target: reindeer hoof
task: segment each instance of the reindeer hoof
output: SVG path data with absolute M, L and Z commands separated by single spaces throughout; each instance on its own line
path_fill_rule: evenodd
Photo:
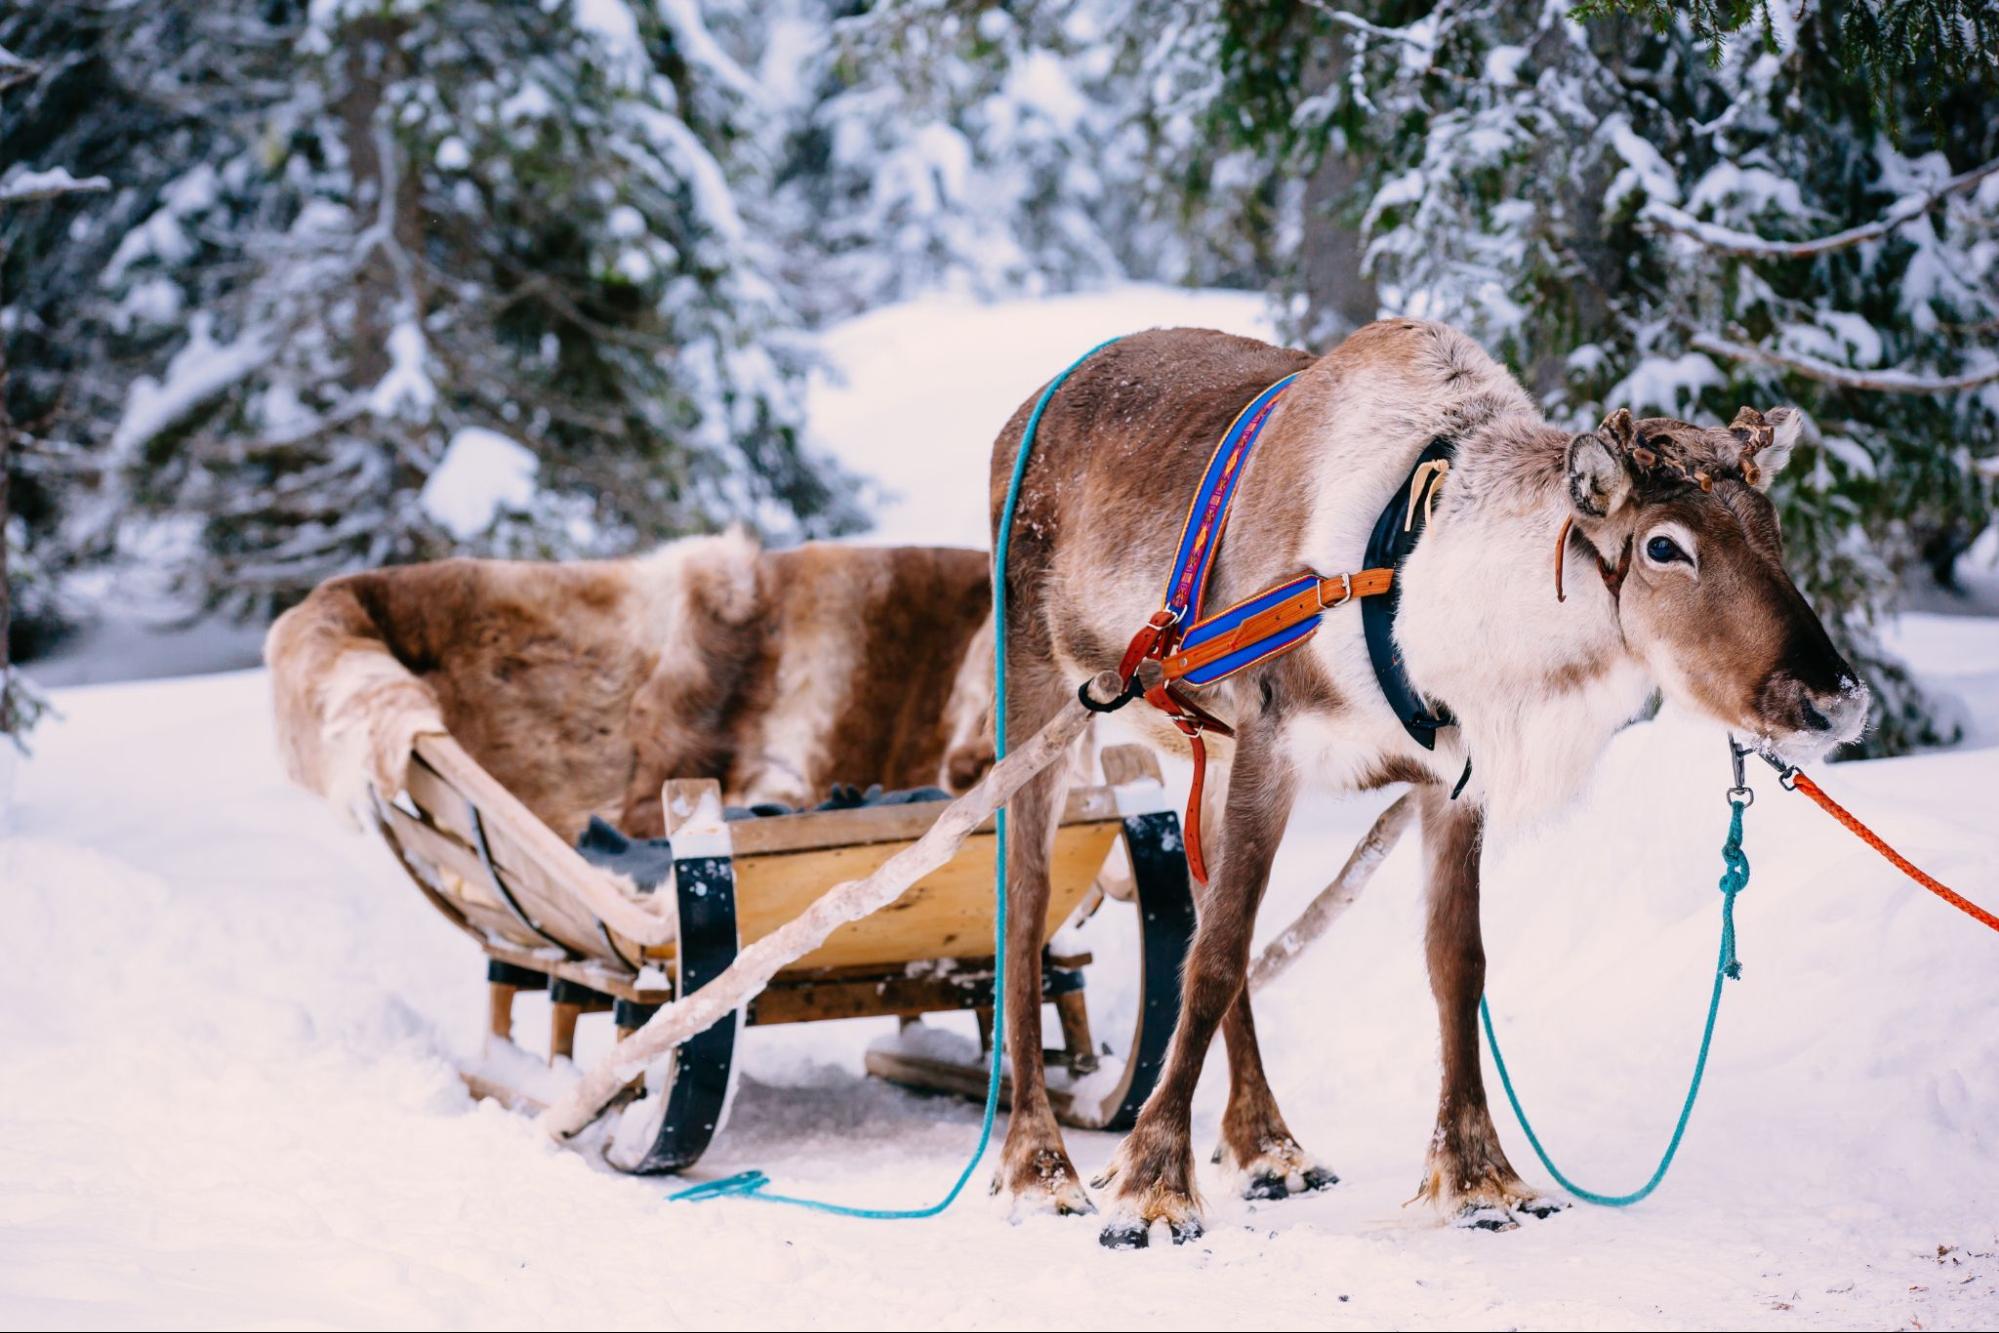
M 1123 1249 L 1142 1248 L 1150 1243 L 1150 1228 L 1163 1222 L 1176 1245 L 1198 1238 L 1203 1233 L 1198 1202 L 1192 1188 L 1193 1169 L 1186 1150 L 1184 1131 L 1175 1142 L 1170 1136 L 1148 1141 L 1142 1123 L 1123 1142 L 1098 1178 L 1101 1183 L 1117 1182 L 1110 1220 L 1099 1237 L 1106 1248 Z
M 1331 1170 L 1321 1167 L 1313 1167 L 1302 1171 L 1294 1171 L 1284 1174 L 1268 1173 L 1249 1176 L 1241 1191 L 1241 1198 L 1258 1201 L 1278 1201 L 1292 1196 L 1324 1191 L 1339 1183 L 1339 1177 Z
M 1495 1232 L 1502 1232 L 1517 1229 L 1519 1223 L 1506 1208 L 1488 1204 L 1467 1204 L 1457 1212 L 1452 1224 L 1457 1228 Z
M 1121 1251 L 1143 1249 L 1149 1246 L 1149 1227 L 1140 1219 L 1122 1219 L 1105 1226 L 1100 1233 L 1099 1242 L 1104 1248 Z
M 1099 1210 L 1079 1183 L 1071 1179 L 1058 1188 L 1050 1190 L 1045 1200 L 1040 1201 L 1040 1210 L 1050 1212 L 1057 1216 L 1085 1216 L 1094 1214 Z
M 1151 1240 L 1151 1225 L 1143 1219 L 1126 1217 L 1113 1221 L 1100 1231 L 1099 1242 L 1104 1248 L 1115 1250 L 1131 1250 L 1148 1248 Z M 1185 1218 L 1177 1221 L 1165 1220 L 1165 1225 L 1174 1245 L 1182 1245 L 1200 1239 L 1205 1233 L 1202 1223 L 1196 1218 Z
M 1461 1207 L 1453 1220 L 1453 1225 L 1461 1228 L 1500 1232 L 1517 1229 L 1522 1215 L 1536 1219 L 1546 1219 L 1565 1209 L 1568 1205 L 1562 1201 L 1541 1196 L 1522 1199 L 1508 1199 L 1504 1205 L 1487 1202 L 1468 1202 Z
M 1285 1177 L 1272 1175 L 1265 1175 L 1249 1178 L 1241 1192 L 1244 1199 L 1260 1201 L 1275 1201 L 1287 1198 L 1291 1192 Z
M 998 1196 L 1004 1189 L 1011 1194 L 1010 1215 L 1016 1220 L 1032 1214 L 1052 1214 L 1058 1216 L 1078 1216 L 1096 1213 L 1096 1207 L 1085 1191 L 1066 1155 L 1058 1149 L 1041 1149 L 1014 1167 L 1002 1166 L 991 1182 L 990 1193 Z
M 1211 1160 L 1223 1166 L 1225 1174 L 1235 1181 L 1236 1192 L 1244 1199 L 1254 1201 L 1274 1201 L 1327 1189 L 1338 1183 L 1339 1178 L 1335 1172 L 1317 1162 L 1287 1135 L 1264 1140 L 1261 1150 L 1244 1161 L 1225 1145 L 1217 1147 Z

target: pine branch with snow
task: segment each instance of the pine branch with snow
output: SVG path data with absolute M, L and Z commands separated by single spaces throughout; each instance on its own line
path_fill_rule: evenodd
M 778 538 L 839 532 L 854 522 L 845 479 L 803 444 L 802 389 L 810 354 L 777 276 L 777 252 L 744 213 L 766 194 L 774 130 L 763 93 L 712 29 L 729 7 L 599 0 L 501 8 L 455 0 L 389 6 L 346 0 L 268 18 L 171 0 L 63 32 L 53 18 L 18 25 L 41 43 L 95 42 L 116 74 L 117 92 L 150 109 L 170 105 L 162 63 L 210 67 L 206 81 L 225 90 L 184 127 L 87 146 L 100 156 L 145 154 L 131 185 L 93 212 L 88 259 L 42 279 L 48 309 L 70 297 L 71 368 L 41 375 L 41 388 L 73 402 L 78 433 L 104 452 L 106 485 L 68 520 L 99 542 L 176 534 L 185 587 L 203 603 L 252 610 L 285 602 L 336 571 L 463 550 L 534 555 L 603 554 L 740 520 Z M 429 485 L 466 441 L 504 438 L 534 458 L 532 488 L 502 487 L 476 532 L 465 521 L 480 505 Z
M 1117 36 L 1100 26 L 1117 6 L 1088 2 L 1011 7 L 970 7 L 947 0 L 878 6 L 830 25 L 795 74 L 803 110 L 788 143 L 784 184 L 776 201 L 780 222 L 802 242 L 798 262 L 787 272 L 815 317 L 841 314 L 939 287 L 978 296 L 1057 290 L 1121 275 L 1125 270 L 1117 169 L 1116 137 L 1121 124 L 1111 83 Z
M 67 168 L 57 167 L 39 171 L 16 168 L 0 178 L 0 207 L 45 201 L 76 193 L 101 192 L 110 189 L 110 181 L 104 176 L 77 178 Z

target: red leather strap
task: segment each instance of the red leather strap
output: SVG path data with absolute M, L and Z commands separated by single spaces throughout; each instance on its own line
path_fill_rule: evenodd
M 1183 831 L 1189 872 L 1195 882 L 1205 887 L 1209 882 L 1201 840 L 1201 805 L 1203 794 L 1206 763 L 1206 746 L 1199 732 L 1191 732 L 1190 739 L 1193 762 L 1193 769 L 1187 812 L 1183 822 Z
M 1147 659 L 1162 663 L 1162 679 L 1142 692 L 1146 701 L 1165 714 L 1190 742 L 1194 769 L 1183 827 L 1189 870 L 1196 882 L 1205 886 L 1208 880 L 1201 835 L 1201 808 L 1207 760 L 1204 733 L 1233 737 L 1232 728 L 1179 690 L 1174 682 L 1188 670 L 1237 647 L 1245 632 L 1259 639 L 1345 600 L 1382 593 L 1392 584 L 1393 570 L 1372 568 L 1338 580 L 1324 579 L 1306 594 L 1246 623 L 1242 632 L 1185 654 L 1176 652 L 1182 633 L 1180 619 L 1163 607 L 1134 635 L 1119 665 L 1119 675 L 1129 688 Z M 1326 599 L 1337 588 L 1339 595 L 1335 602 Z
M 1205 709 L 1188 697 L 1171 681 L 1163 681 L 1145 691 L 1146 700 L 1165 712 L 1185 731 L 1191 726 L 1195 731 L 1210 732 L 1232 738 L 1235 734 L 1231 726 Z
M 1201 838 L 1201 809 L 1207 757 L 1204 734 L 1208 732 L 1233 737 L 1233 729 L 1184 695 L 1164 680 L 1144 690 L 1144 699 L 1165 714 L 1190 742 L 1194 769 L 1183 827 L 1189 870 L 1196 882 L 1205 886 L 1208 880 Z
M 1136 675 L 1141 664 L 1149 658 L 1162 658 L 1171 648 L 1170 638 L 1177 621 L 1170 611 L 1161 608 L 1131 640 L 1118 668 L 1119 679 L 1128 685 Z
M 1231 728 L 1178 690 L 1175 683 L 1189 672 L 1297 627 L 1331 606 L 1389 590 L 1394 570 L 1382 567 L 1322 580 L 1251 618 L 1229 633 L 1207 638 L 1190 651 L 1179 651 L 1190 618 L 1199 619 L 1207 582 L 1235 492 L 1251 452 L 1283 390 L 1297 377 L 1294 373 L 1266 389 L 1244 406 L 1216 448 L 1186 514 L 1162 606 L 1131 640 L 1118 668 L 1128 698 L 1147 659 L 1161 663 L 1161 679 L 1143 692 L 1147 701 L 1164 713 L 1189 740 L 1195 766 L 1183 828 L 1189 867 L 1195 880 L 1206 885 L 1207 872 L 1201 848 L 1200 811 L 1206 768 L 1205 732 L 1234 736 Z M 1302 576 L 1295 576 L 1257 596 L 1278 592 Z M 1289 648 L 1310 635 L 1307 630 L 1282 646 Z

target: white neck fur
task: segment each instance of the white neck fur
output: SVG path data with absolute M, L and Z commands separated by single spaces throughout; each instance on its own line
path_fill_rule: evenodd
M 1404 563 L 1395 635 L 1413 686 L 1451 709 L 1474 764 L 1470 796 L 1483 802 L 1493 825 L 1506 828 L 1537 820 L 1564 805 L 1581 789 L 1612 735 L 1640 709 L 1655 686 L 1648 671 L 1629 650 L 1618 622 L 1618 605 L 1590 562 L 1572 567 L 1565 601 L 1557 601 L 1553 570 L 1558 534 L 1569 511 L 1565 473 L 1567 435 L 1530 414 L 1509 414 L 1486 422 L 1463 439 L 1427 531 Z

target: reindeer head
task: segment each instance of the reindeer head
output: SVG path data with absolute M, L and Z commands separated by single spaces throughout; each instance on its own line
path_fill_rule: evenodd
M 1745 406 L 1728 429 L 1708 429 L 1664 417 L 1635 420 L 1621 408 L 1595 431 L 1572 438 L 1566 455 L 1574 526 L 1594 549 L 1616 598 L 1625 638 L 1669 695 L 1770 746 L 1793 762 L 1808 762 L 1861 733 L 1868 712 L 1868 694 L 1784 569 L 1778 521 L 1764 490 L 1792 451 L 1802 420 L 1794 408 L 1777 408 L 1766 414 Z

